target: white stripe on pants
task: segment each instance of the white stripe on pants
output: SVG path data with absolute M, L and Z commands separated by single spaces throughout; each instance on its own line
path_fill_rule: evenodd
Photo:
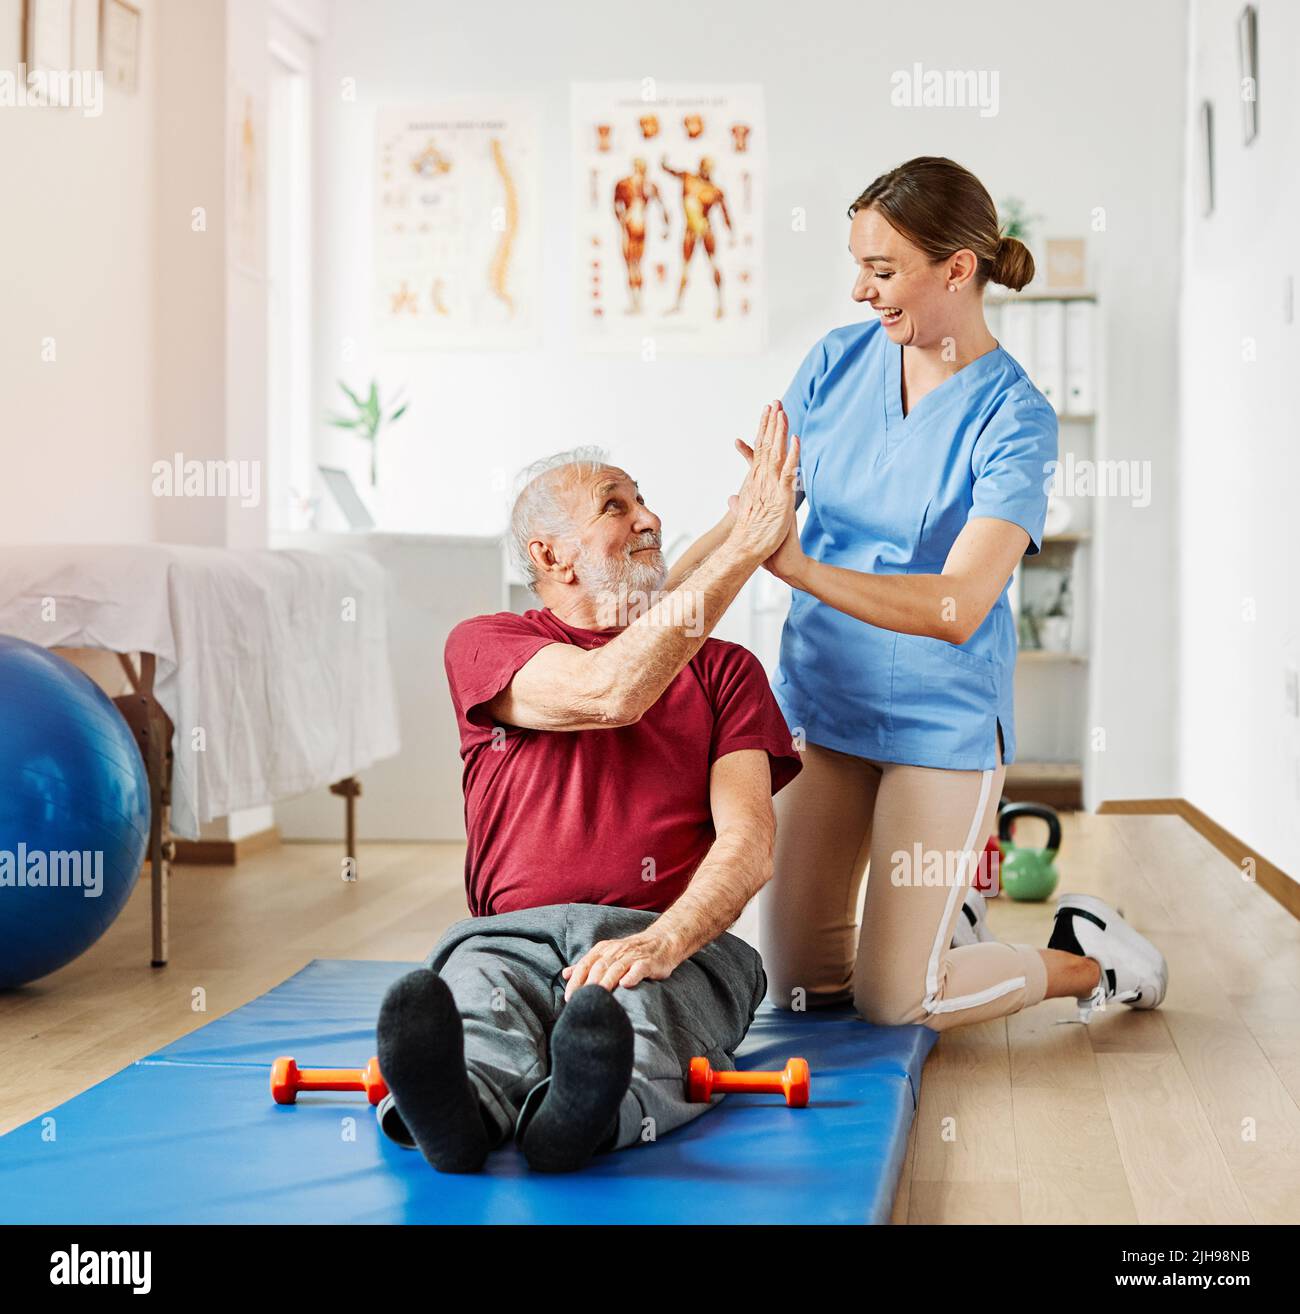
M 872 761 L 809 744 L 801 774 L 776 796 L 777 828 L 774 876 L 760 898 L 761 949 L 769 980 L 769 999 L 782 1008 L 853 1001 L 866 1020 L 883 1025 L 920 1023 L 939 1030 L 1007 1015 L 1043 1000 L 1047 985 L 1046 969 L 1036 947 L 989 942 L 950 949 L 951 938 L 981 850 L 993 827 L 1006 767 L 985 771 L 954 771 Z M 859 927 L 859 906 L 869 870 Z

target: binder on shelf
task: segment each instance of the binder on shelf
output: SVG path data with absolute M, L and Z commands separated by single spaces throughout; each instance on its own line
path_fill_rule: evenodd
M 1095 412 L 1096 401 L 1094 357 L 1094 330 L 1095 306 L 1089 301 L 1075 301 L 1067 304 L 1065 310 L 1066 413 L 1073 415 L 1090 415 Z
M 1017 361 L 1032 381 L 1036 378 L 1035 358 L 1034 307 L 1031 303 L 1010 301 L 1001 306 L 1000 341 L 1005 351 Z
M 1036 385 L 1058 414 L 1063 413 L 1065 402 L 1066 369 L 1065 362 L 1065 305 L 1062 301 L 1044 300 L 1032 306 L 1033 313 L 1035 370 L 1031 377 Z
M 988 329 L 994 338 L 998 341 L 999 345 L 1005 347 L 1002 340 L 1001 325 L 1002 305 L 994 302 L 985 304 L 985 318 Z

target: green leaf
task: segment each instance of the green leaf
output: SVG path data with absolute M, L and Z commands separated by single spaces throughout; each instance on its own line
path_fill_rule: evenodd
M 341 380 L 339 380 L 339 386 L 358 409 L 363 411 L 364 405 L 358 396 Z
M 338 416 L 326 416 L 327 423 L 335 427 L 346 429 L 357 429 L 361 422 L 355 418 L 349 418 Z
M 389 423 L 394 422 L 401 418 L 408 408 L 409 403 L 403 403 L 400 407 L 391 414 L 389 418 Z

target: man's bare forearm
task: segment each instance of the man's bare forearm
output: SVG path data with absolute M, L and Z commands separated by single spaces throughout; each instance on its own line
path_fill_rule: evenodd
M 650 708 L 698 650 L 762 559 L 756 554 L 727 539 L 692 574 L 689 586 L 665 595 L 618 636 L 591 654 L 598 686 L 613 690 L 623 719 L 634 719 Z
M 748 903 L 772 876 L 774 834 L 771 827 L 737 825 L 719 834 L 682 895 L 653 924 L 653 934 L 666 936 L 682 962 L 720 936 L 734 924 Z
M 672 566 L 664 586 L 665 591 L 671 591 L 682 585 L 694 572 L 727 538 L 735 516 L 729 512 L 687 548 L 683 554 Z

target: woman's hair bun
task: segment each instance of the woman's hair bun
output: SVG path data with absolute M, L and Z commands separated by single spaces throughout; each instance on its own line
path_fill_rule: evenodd
M 990 276 L 991 281 L 1017 291 L 1033 280 L 1035 269 L 1034 259 L 1027 248 L 1018 238 L 1003 236 L 999 241 Z

